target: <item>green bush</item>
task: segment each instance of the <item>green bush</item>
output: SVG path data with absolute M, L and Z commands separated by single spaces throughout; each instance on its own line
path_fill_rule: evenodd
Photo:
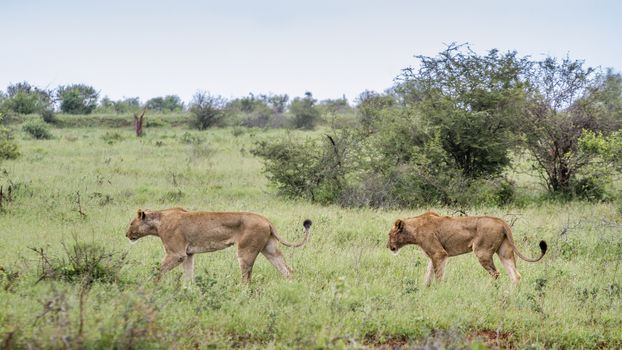
M 264 141 L 258 143 L 251 153 L 264 159 L 264 170 L 270 180 L 284 196 L 299 197 L 322 203 L 335 203 L 347 207 L 377 207 L 388 208 L 438 205 L 460 207 L 469 207 L 483 205 L 507 205 L 514 200 L 514 184 L 500 177 L 474 179 L 465 175 L 460 167 L 456 166 L 451 156 L 444 150 L 439 131 L 433 136 L 422 134 L 415 128 L 410 128 L 414 123 L 403 123 L 413 116 L 393 115 L 394 119 L 388 118 L 375 133 L 369 134 L 365 126 L 362 131 L 342 130 L 338 136 L 309 139 L 303 142 L 290 140 Z
M 590 176 L 581 178 L 573 182 L 574 193 L 576 197 L 584 200 L 593 201 L 601 201 L 607 198 L 607 194 L 605 190 L 606 180 L 605 178 L 600 178 Z
M 312 96 L 311 92 L 306 92 L 304 98 L 295 98 L 292 102 L 290 106 L 290 111 L 293 115 L 293 127 L 300 129 L 313 129 L 316 125 L 320 117 L 319 110 L 315 106 L 316 100 Z
M 113 144 L 116 142 L 121 141 L 124 139 L 122 135 L 117 132 L 106 132 L 101 138 L 106 142 L 109 144 Z
M 35 139 L 51 139 L 52 137 L 49 127 L 41 118 L 35 118 L 37 119 L 32 119 L 24 123 L 22 127 L 22 130 L 27 133 Z
M 190 144 L 199 145 L 204 142 L 205 142 L 205 138 L 200 135 L 189 133 L 191 132 L 185 132 L 185 133 L 181 135 L 179 141 L 184 144 Z
M 18 147 L 16 143 L 10 140 L 0 140 L 0 160 L 5 159 L 5 160 L 12 159 L 16 159 L 20 155 Z
M 190 107 L 190 112 L 193 117 L 192 126 L 200 130 L 206 129 L 210 127 L 220 125 L 221 122 L 224 116 L 224 109 L 225 103 L 224 99 L 219 96 L 213 96 L 205 92 L 197 92 L 193 97 Z
M 336 201 L 341 192 L 345 173 L 340 156 L 336 154 L 330 143 L 315 139 L 309 139 L 303 142 L 290 140 L 284 140 L 270 143 L 265 141 L 259 141 L 251 151 L 253 155 L 263 158 L 265 162 L 264 170 L 270 180 L 274 183 L 281 194 L 292 198 L 301 197 L 322 203 L 331 203 Z
M 149 128 L 160 127 L 164 127 L 169 125 L 167 122 L 160 117 L 150 117 L 145 119 L 145 127 Z
M 366 91 L 361 93 L 357 99 L 357 110 L 361 124 L 365 127 L 372 131 L 376 129 L 375 125 L 382 122 L 382 117 L 383 111 L 389 109 L 395 105 L 395 97 L 388 95 L 382 95 L 373 91 Z
M 1 125 L 4 115 L 0 114 L 0 161 L 4 159 L 15 159 L 20 155 L 17 144 L 13 141 L 13 137 L 9 129 Z

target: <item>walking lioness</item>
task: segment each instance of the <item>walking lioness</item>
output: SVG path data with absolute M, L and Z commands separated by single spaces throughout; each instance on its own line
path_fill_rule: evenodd
M 165 248 L 165 256 L 161 264 L 158 279 L 166 272 L 183 263 L 185 280 L 193 280 L 193 254 L 216 251 L 237 244 L 237 255 L 242 275 L 242 279 L 246 282 L 250 282 L 253 265 L 257 256 L 261 252 L 283 276 L 290 277 L 291 271 L 278 248 L 278 242 L 290 247 L 300 247 L 306 243 L 310 235 L 310 229 L 312 222 L 308 219 L 304 221 L 305 236 L 302 242 L 294 244 L 286 241 L 279 237 L 272 223 L 260 214 L 240 212 L 190 212 L 180 208 L 171 208 L 157 211 L 138 210 L 137 215 L 130 224 L 126 236 L 132 242 L 144 236 L 151 235 L 160 237 Z
M 389 232 L 388 248 L 395 253 L 403 246 L 409 244 L 415 244 L 421 247 L 430 260 L 425 278 L 425 285 L 430 286 L 433 272 L 437 280 L 441 281 L 448 257 L 464 254 L 473 251 L 478 258 L 481 265 L 496 279 L 500 275 L 493 262 L 493 254 L 497 253 L 502 263 L 508 272 L 514 284 L 518 284 L 521 276 L 516 269 L 516 263 L 514 252 L 522 259 L 529 262 L 539 261 L 544 255 L 547 249 L 546 241 L 540 241 L 541 256 L 535 259 L 526 258 L 516 248 L 509 225 L 500 218 L 486 216 L 476 217 L 453 217 L 441 216 L 431 211 L 418 216 L 402 220 L 398 219 Z

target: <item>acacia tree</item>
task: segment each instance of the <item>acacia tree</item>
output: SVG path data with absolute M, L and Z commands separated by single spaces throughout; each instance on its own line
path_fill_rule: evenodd
M 583 152 L 578 152 L 579 140 L 584 131 L 598 132 L 606 135 L 619 128 L 620 117 L 603 107 L 615 108 L 615 97 L 619 100 L 622 95 L 622 84 L 615 84 L 615 77 L 603 78 L 592 68 L 583 66 L 583 61 L 566 58 L 560 62 L 550 57 L 534 64 L 527 74 L 530 83 L 528 101 L 525 110 L 524 127 L 527 148 L 537 161 L 537 165 L 547 187 L 550 192 L 568 195 L 573 193 L 573 186 L 579 171 L 591 162 L 591 156 Z
M 224 117 L 224 109 L 226 102 L 221 96 L 215 96 L 203 91 L 198 91 L 194 95 L 189 109 L 194 118 L 193 123 L 192 121 L 193 126 L 200 130 L 203 130 L 219 124 Z
M 470 49 L 468 45 L 451 44 L 435 57 L 417 56 L 420 62 L 420 69 L 406 68 L 398 79 L 396 90 L 405 105 L 413 105 L 420 111 L 432 134 L 439 133 L 442 147 L 466 177 L 475 178 L 499 174 L 510 163 L 509 152 L 516 144 L 515 132 L 519 116 L 524 100 L 525 82 L 520 73 L 529 65 L 528 59 L 518 57 L 516 52 L 499 53 L 496 49 L 491 50 L 484 56 L 479 55 Z
M 62 112 L 73 114 L 89 114 L 96 108 L 99 94 L 93 87 L 82 84 L 72 84 L 74 85 L 60 86 L 57 91 L 57 97 L 60 102 L 60 108 Z

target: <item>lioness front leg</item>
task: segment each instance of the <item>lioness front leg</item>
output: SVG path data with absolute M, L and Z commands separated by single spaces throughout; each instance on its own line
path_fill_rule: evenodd
M 156 282 L 159 282 L 163 274 L 169 271 L 177 266 L 186 260 L 187 256 L 179 254 L 167 254 L 161 263 L 159 274 L 156 278 Z
M 193 280 L 193 270 L 194 266 L 193 261 L 194 260 L 192 254 L 188 254 L 186 258 L 183 262 L 184 275 L 184 279 L 188 282 L 192 282 Z
M 428 263 L 428 265 L 424 280 L 425 286 L 428 287 L 430 286 L 432 281 L 434 268 L 433 265 L 434 267 L 432 260 L 430 259 Z
M 448 255 L 447 253 L 443 251 L 444 252 L 439 252 L 433 255 L 431 258 L 435 275 L 436 280 L 440 282 L 444 276 L 444 272 L 446 264 L 448 259 Z
M 255 260 L 259 252 L 253 249 L 248 249 L 242 250 L 238 249 L 238 259 L 240 267 L 243 282 L 250 284 L 251 280 L 252 271 Z

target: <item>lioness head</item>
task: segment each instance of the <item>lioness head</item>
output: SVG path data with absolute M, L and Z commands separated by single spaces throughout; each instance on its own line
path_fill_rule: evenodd
M 393 253 L 397 253 L 400 248 L 405 245 L 409 243 L 408 239 L 409 237 L 408 233 L 404 231 L 405 223 L 399 218 L 394 224 L 391 229 L 389 233 L 389 238 L 387 246 Z
M 137 216 L 132 221 L 129 226 L 126 236 L 129 240 L 133 242 L 144 236 L 149 235 L 158 235 L 158 229 L 160 221 L 160 213 L 158 212 L 143 211 L 140 208 L 137 212 Z

